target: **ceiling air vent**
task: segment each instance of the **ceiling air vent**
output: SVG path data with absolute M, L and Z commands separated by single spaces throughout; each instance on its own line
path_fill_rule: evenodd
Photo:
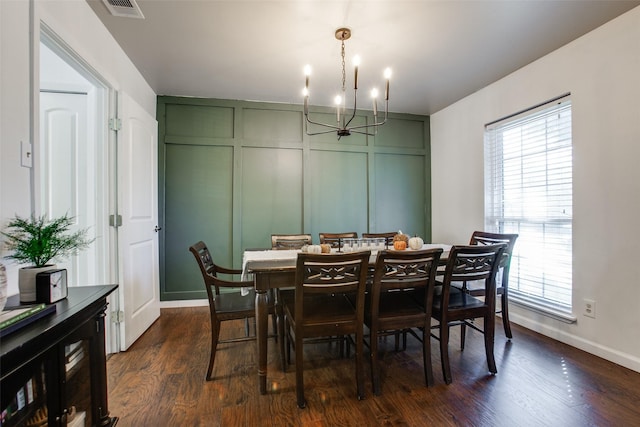
M 102 0 L 105 5 L 109 11 L 113 16 L 135 18 L 144 19 L 142 12 L 135 0 Z

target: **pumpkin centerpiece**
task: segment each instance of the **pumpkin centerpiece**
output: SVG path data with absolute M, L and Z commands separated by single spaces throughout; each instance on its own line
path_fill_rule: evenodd
M 418 236 L 414 236 L 409 239 L 408 244 L 409 248 L 413 250 L 420 250 L 424 244 L 424 242 L 422 238 Z
M 399 231 L 393 238 L 393 246 L 395 250 L 405 250 L 407 247 L 409 240 L 409 236 Z

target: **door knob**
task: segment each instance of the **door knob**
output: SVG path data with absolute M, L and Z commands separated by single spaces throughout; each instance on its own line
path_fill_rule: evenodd
M 163 229 L 161 228 L 163 227 L 160 227 L 156 225 L 154 229 L 155 232 L 157 232 Z

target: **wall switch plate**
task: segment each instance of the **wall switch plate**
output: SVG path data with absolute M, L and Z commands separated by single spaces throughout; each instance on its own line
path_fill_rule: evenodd
M 21 166 L 29 168 L 31 168 L 33 164 L 32 144 L 28 142 L 21 141 Z
M 584 299 L 583 314 L 583 315 L 588 317 L 595 318 L 596 316 L 596 308 L 595 301 L 593 300 L 588 299 Z

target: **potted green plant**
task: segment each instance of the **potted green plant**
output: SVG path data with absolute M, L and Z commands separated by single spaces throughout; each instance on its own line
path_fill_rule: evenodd
M 87 237 L 87 228 L 73 232 L 69 230 L 73 224 L 73 218 L 66 215 L 49 220 L 45 216 L 25 218 L 17 216 L 9 222 L 2 234 L 5 238 L 6 248 L 13 252 L 5 257 L 22 264 L 27 263 L 31 265 L 19 269 L 19 289 L 21 302 L 34 302 L 36 298 L 35 280 L 37 273 L 56 268 L 50 262 L 76 254 L 81 250 L 87 248 L 94 240 Z

